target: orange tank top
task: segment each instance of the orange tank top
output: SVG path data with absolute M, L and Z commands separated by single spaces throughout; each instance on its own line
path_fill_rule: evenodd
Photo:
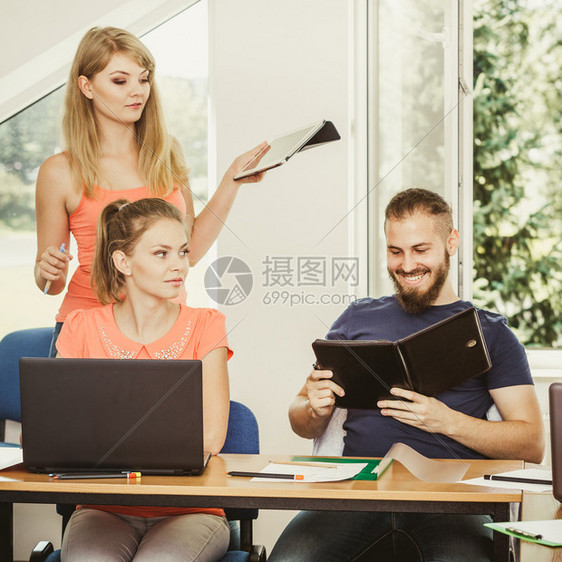
M 78 266 L 68 285 L 68 289 L 56 318 L 56 322 L 63 322 L 70 311 L 78 309 L 89 309 L 100 305 L 92 289 L 90 282 L 90 277 L 95 249 L 97 220 L 106 205 L 118 199 L 126 199 L 133 202 L 143 198 L 153 197 L 146 186 L 123 190 L 109 190 L 96 186 L 96 196 L 92 198 L 86 197 L 84 192 L 77 208 L 69 217 L 69 224 L 70 230 L 77 242 L 78 253 L 77 257 Z M 180 209 L 184 215 L 187 208 L 181 190 L 177 188 L 162 198 Z M 185 293 L 182 300 L 185 301 Z

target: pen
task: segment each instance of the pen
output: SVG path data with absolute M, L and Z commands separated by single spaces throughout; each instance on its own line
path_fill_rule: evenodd
M 121 473 L 57 473 L 49 474 L 49 476 L 55 479 L 61 480 L 72 479 L 105 479 L 118 478 L 133 479 L 140 478 L 143 474 L 140 472 L 123 472 Z
M 292 461 L 280 461 L 270 460 L 267 462 L 274 464 L 283 465 L 300 466 L 304 466 L 326 468 L 338 468 L 340 465 L 327 462 L 323 462 L 319 461 L 315 462 L 311 461 L 310 462 Z
M 231 471 L 226 474 L 231 476 L 257 478 L 274 478 L 279 479 L 300 480 L 304 480 L 304 475 L 300 474 L 291 474 L 269 473 L 254 472 L 238 471 Z
M 514 527 L 506 527 L 506 530 L 514 534 L 524 537 L 536 540 L 539 540 L 543 538 L 543 534 L 536 534 L 531 532 L 518 529 Z
M 493 480 L 500 481 L 521 483 L 538 484 L 551 485 L 553 480 L 544 479 L 540 479 L 520 477 L 513 477 L 497 475 L 489 475 L 484 475 L 484 479 L 489 480 Z
M 51 280 L 47 280 L 47 281 L 44 288 L 44 294 L 46 295 L 48 292 L 52 283 L 52 281 Z M 64 253 L 65 251 L 65 243 L 62 243 L 59 249 L 60 252 Z

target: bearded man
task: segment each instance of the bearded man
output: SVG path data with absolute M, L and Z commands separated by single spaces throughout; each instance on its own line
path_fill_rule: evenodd
M 538 463 L 544 455 L 544 429 L 525 350 L 500 314 L 477 309 L 492 363 L 491 371 L 466 381 L 434 397 L 399 388 L 390 389 L 396 399 L 379 401 L 375 410 L 348 410 L 343 427 L 345 431 L 343 456 L 383 457 L 395 441 L 405 443 L 427 457 L 467 459 L 479 458 L 518 459 Z M 459 234 L 453 225 L 451 208 L 440 195 L 424 189 L 408 189 L 395 195 L 386 208 L 384 226 L 387 245 L 387 269 L 395 287 L 395 295 L 375 299 L 367 298 L 353 302 L 331 327 L 326 339 L 357 340 L 399 340 L 474 305 L 457 297 L 449 275 L 449 260 L 458 250 Z M 289 561 L 357 561 L 362 560 L 487 561 L 492 559 L 492 531 L 482 524 L 491 520 L 489 516 L 409 513 L 319 512 L 300 512 L 282 533 L 269 558 L 270 562 Z M 315 439 L 323 435 L 334 412 L 336 395 L 343 396 L 343 389 L 331 381 L 332 371 L 313 370 L 290 407 L 289 416 L 293 430 L 301 437 Z M 392 558 L 378 549 L 386 535 L 392 538 Z M 485 414 L 494 403 L 499 411 L 502 421 L 489 421 Z

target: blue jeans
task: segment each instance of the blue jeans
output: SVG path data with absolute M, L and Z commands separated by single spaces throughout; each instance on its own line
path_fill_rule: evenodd
M 489 562 L 492 558 L 492 530 L 482 525 L 492 520 L 489 516 L 477 515 L 371 512 L 330 512 L 302 511 L 294 518 L 282 533 L 268 558 L 268 562 L 315 562 L 374 561 L 387 562 L 394 559 L 403 562 L 423 561 L 428 562 Z

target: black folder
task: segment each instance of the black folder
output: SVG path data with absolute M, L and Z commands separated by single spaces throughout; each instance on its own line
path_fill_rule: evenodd
M 492 367 L 476 309 L 472 307 L 396 342 L 365 340 L 316 340 L 312 345 L 317 361 L 317 369 L 333 371 L 333 381 L 344 389 L 345 396 L 336 398 L 336 406 L 343 408 L 375 409 L 377 400 L 391 398 L 390 390 L 393 386 L 408 389 L 429 396 L 433 396 L 470 378 L 486 372 Z

